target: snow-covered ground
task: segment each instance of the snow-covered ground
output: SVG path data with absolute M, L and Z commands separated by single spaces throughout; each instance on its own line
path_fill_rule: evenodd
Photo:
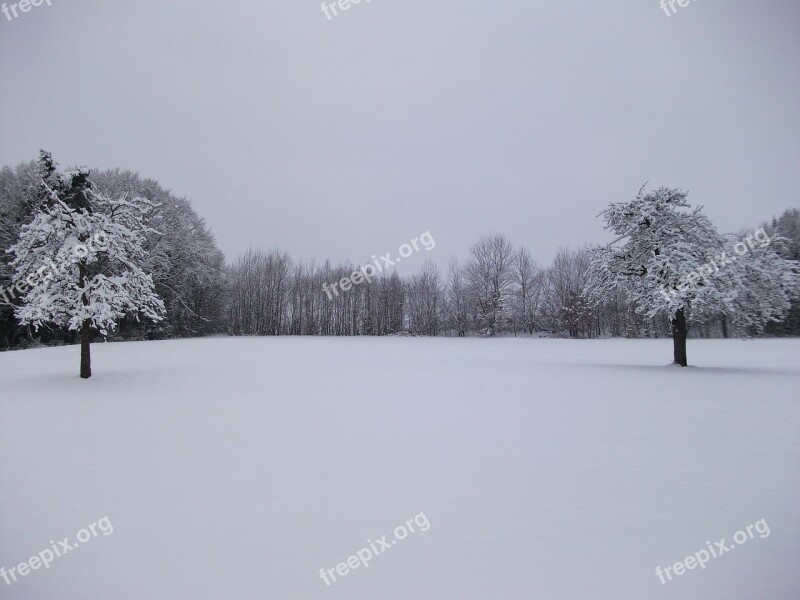
M 78 347 L 0 353 L 0 566 L 13 567 L 106 516 L 114 533 L 98 536 L 9 586 L 0 578 L 0 597 L 12 600 L 340 599 L 488 599 L 792 599 L 800 596 L 800 340 L 689 341 L 690 369 L 670 367 L 671 341 L 509 339 L 321 338 L 217 338 L 198 340 L 93 345 L 94 378 L 78 379 Z M 683 560 L 763 518 L 770 531 L 662 585 L 655 571 Z M 415 532 L 327 587 L 319 573 L 341 563 L 421 513 Z

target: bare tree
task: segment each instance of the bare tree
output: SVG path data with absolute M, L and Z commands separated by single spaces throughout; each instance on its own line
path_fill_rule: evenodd
M 513 325 L 515 336 L 518 329 L 531 334 L 535 331 L 537 316 L 543 289 L 543 279 L 542 272 L 537 263 L 526 248 L 521 247 L 513 257 L 512 268 L 512 277 L 514 285 Z
M 412 334 L 434 336 L 439 334 L 442 302 L 441 276 L 438 268 L 433 262 L 429 261 L 423 266 L 422 272 L 418 275 L 413 277 L 408 287 L 408 304 L 409 330 Z
M 493 234 L 480 239 L 470 250 L 472 258 L 466 269 L 471 298 L 474 303 L 477 330 L 484 335 L 495 335 L 508 327 L 511 320 L 511 302 L 512 274 L 511 270 L 513 253 L 512 245 L 502 234 Z
M 462 271 L 456 259 L 451 259 L 448 270 L 448 276 L 446 296 L 446 311 L 448 328 L 456 333 L 457 337 L 465 337 L 468 330 L 468 301 L 466 285 Z

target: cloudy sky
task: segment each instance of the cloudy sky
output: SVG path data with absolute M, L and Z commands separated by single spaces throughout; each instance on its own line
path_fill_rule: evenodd
M 668 17 L 655 0 L 512 0 L 492 3 L 463 0 L 371 0 L 328 20 L 317 0 L 170 0 L 53 0 L 10 21 L 0 13 L 0 164 L 13 165 L 36 157 L 39 148 L 50 149 L 61 164 L 131 169 L 192 200 L 230 259 L 252 245 L 283 247 L 299 258 L 362 259 L 392 250 L 428 229 L 436 237 L 436 262 L 463 255 L 478 236 L 496 230 L 529 247 L 541 262 L 548 262 L 558 246 L 577 246 L 606 239 L 596 215 L 610 202 L 631 199 L 643 183 L 686 188 L 723 232 L 747 228 L 800 202 L 800 4 L 795 0 L 697 0 Z

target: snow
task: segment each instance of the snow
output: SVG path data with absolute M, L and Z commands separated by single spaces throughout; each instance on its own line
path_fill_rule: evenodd
M 689 340 L 689 369 L 668 366 L 672 341 L 517 339 L 309 338 L 230 338 L 93 345 L 93 379 L 79 380 L 77 346 L 0 353 L 2 434 L 0 438 L 0 566 L 12 567 L 107 515 L 114 534 L 98 537 L 8 587 L 0 578 L 0 596 L 8 599 L 119 600 L 311 598 L 530 599 L 791 598 L 800 596 L 800 390 L 799 340 Z M 763 518 L 771 531 L 663 585 L 655 574 L 656 566 L 667 567 Z M 327 587 L 319 575 L 423 511 L 431 524 Z

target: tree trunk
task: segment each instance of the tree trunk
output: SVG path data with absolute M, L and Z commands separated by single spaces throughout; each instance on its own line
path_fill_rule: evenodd
M 727 320 L 727 318 L 725 314 L 721 315 L 721 320 L 723 337 L 727 339 L 729 336 Z
M 82 324 L 80 333 L 81 349 L 80 378 L 87 379 L 91 377 L 91 359 L 90 352 L 91 330 L 91 323 L 89 319 L 85 319 Z M 86 279 L 85 268 L 83 264 L 79 264 L 79 283 L 85 290 Z M 82 298 L 82 302 L 85 307 L 89 304 L 89 300 L 84 291 Z
M 675 317 L 672 321 L 672 331 L 674 351 L 674 363 L 683 367 L 687 367 L 687 354 L 686 350 L 687 330 L 686 320 L 684 310 L 680 309 L 675 313 Z
M 80 378 L 87 379 L 91 377 L 90 337 L 91 329 L 90 321 L 88 319 L 83 322 L 81 330 L 81 353 Z

